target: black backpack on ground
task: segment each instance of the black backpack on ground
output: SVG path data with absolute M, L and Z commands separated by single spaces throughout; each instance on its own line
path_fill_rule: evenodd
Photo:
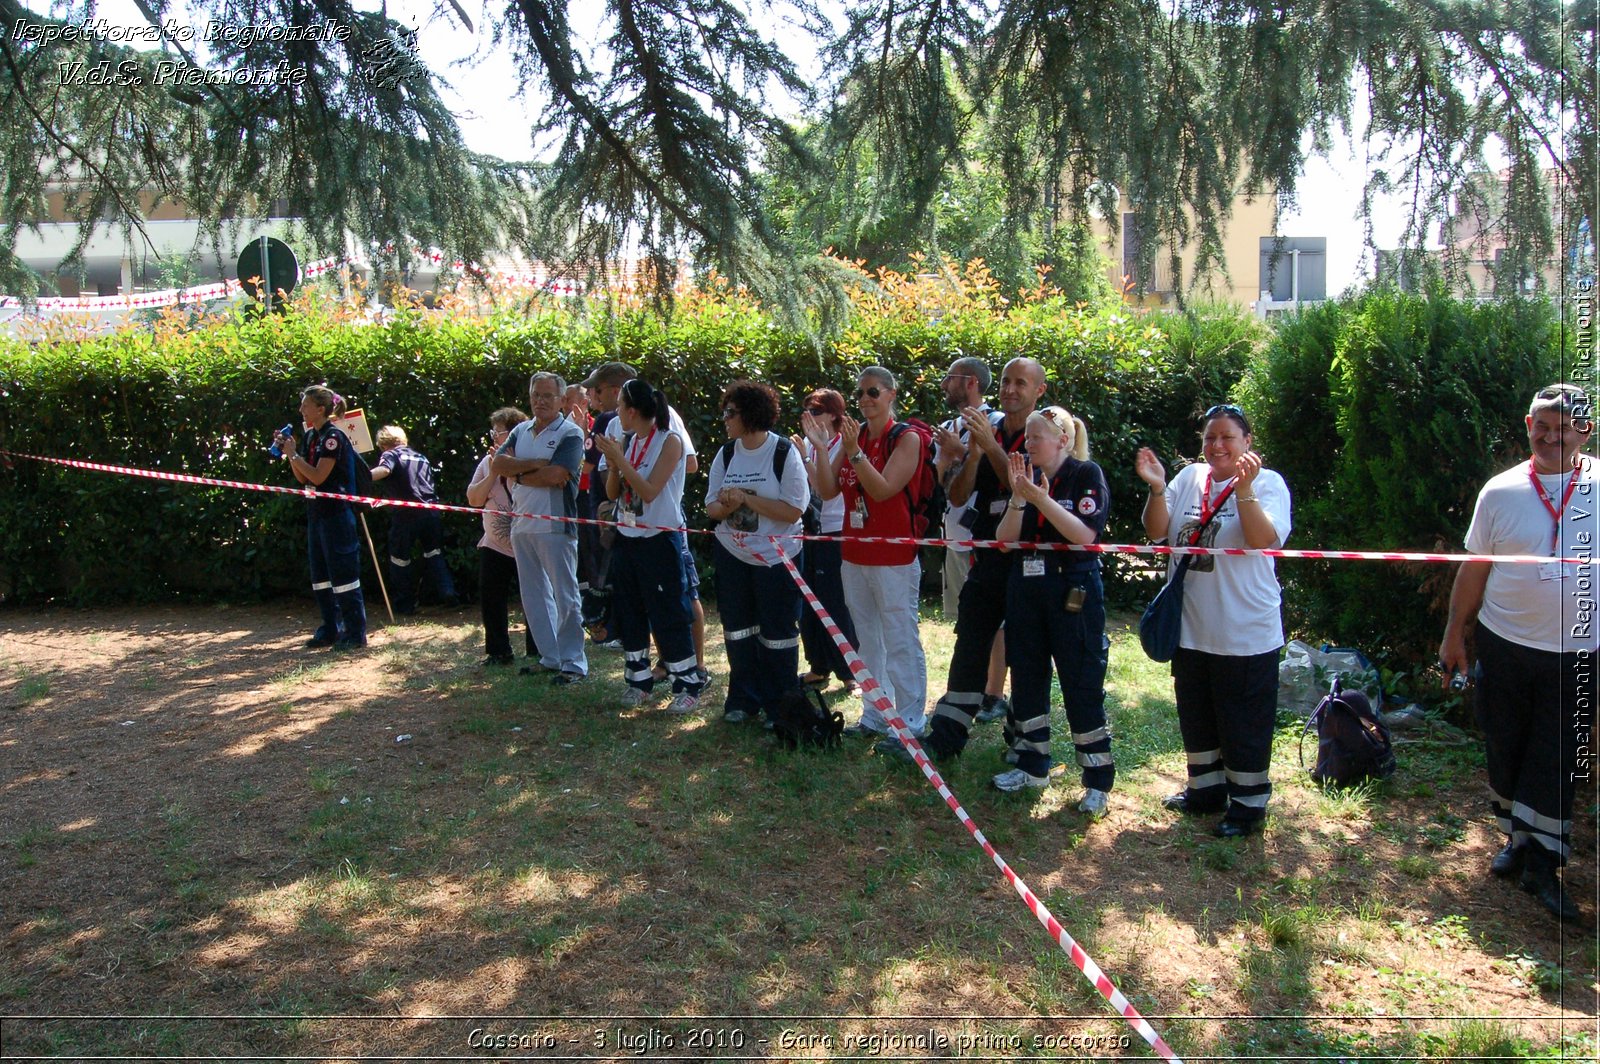
M 792 750 L 804 746 L 828 749 L 839 746 L 844 724 L 842 712 L 829 711 L 821 692 L 796 688 L 784 693 L 768 710 L 774 733 L 783 744 Z
M 1301 763 L 1304 767 L 1303 746 L 1304 735 L 1315 728 L 1318 735 L 1318 750 L 1311 774 L 1312 780 L 1326 786 L 1348 787 L 1370 779 L 1386 779 L 1393 775 L 1397 766 L 1389 729 L 1373 710 L 1367 696 L 1361 691 L 1344 692 L 1341 688 L 1341 678 L 1336 675 L 1329 693 L 1311 713 L 1301 737 Z

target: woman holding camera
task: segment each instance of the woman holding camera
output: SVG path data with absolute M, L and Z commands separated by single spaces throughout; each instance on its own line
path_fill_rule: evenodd
M 803 545 L 801 567 L 805 580 L 851 646 L 857 646 L 856 632 L 844 599 L 841 544 L 845 515 L 843 494 L 821 501 L 817 533 L 829 539 L 809 539 Z M 820 419 L 830 436 L 826 449 L 814 446 L 802 435 L 791 436 L 791 442 L 802 449 L 810 486 L 821 500 L 819 466 L 836 466 L 842 450 L 842 424 L 846 417 L 845 399 L 836 389 L 820 388 L 810 393 L 804 402 L 804 413 Z M 856 683 L 845 658 L 814 611 L 802 601 L 800 623 L 801 644 L 808 670 L 801 678 L 802 686 L 825 687 L 831 674 L 844 682 L 848 694 L 856 691 Z
M 780 412 L 779 394 L 769 385 L 741 379 L 728 386 L 722 397 L 722 418 L 728 439 L 711 463 L 705 513 L 716 522 L 718 594 L 730 670 L 723 720 L 735 724 L 771 711 L 781 696 L 798 686 L 798 588 L 782 563 L 800 550 L 800 519 L 810 493 L 802 454 L 788 438 L 772 431 Z
M 366 623 L 360 579 L 359 539 L 354 505 L 345 500 L 318 496 L 307 500 L 307 528 L 312 588 L 320 608 L 322 623 L 305 645 L 309 648 L 334 647 L 348 650 L 366 646 Z M 310 386 L 303 391 L 300 406 L 305 432 L 298 448 L 292 434 L 276 433 L 273 441 L 287 458 L 291 472 L 299 483 L 328 493 L 353 494 L 355 490 L 355 463 L 359 460 L 348 438 L 330 419 L 343 410 L 343 400 L 325 386 Z

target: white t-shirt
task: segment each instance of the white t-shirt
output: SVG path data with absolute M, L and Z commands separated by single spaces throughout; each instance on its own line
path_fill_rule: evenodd
M 1275 575 L 1275 559 L 1259 557 L 1193 556 L 1184 584 L 1181 647 L 1217 655 L 1250 656 L 1278 650 L 1284 643 L 1281 615 L 1281 590 Z M 1165 490 L 1169 516 L 1168 544 L 1186 546 L 1201 515 L 1201 494 L 1211 470 L 1207 462 L 1196 462 L 1182 469 Z M 1253 490 L 1278 533 L 1270 548 L 1281 548 L 1291 531 L 1291 503 L 1289 489 L 1280 475 L 1264 467 L 1254 479 Z M 1232 492 L 1195 545 L 1222 548 L 1248 548 Z M 1231 480 L 1213 484 L 1210 495 L 1213 502 Z M 1178 557 L 1172 556 L 1169 575 Z
M 675 468 L 654 499 L 647 503 L 633 495 L 627 481 L 623 481 L 618 510 L 618 534 L 632 538 L 643 538 L 660 533 L 662 528 L 681 529 L 685 523 L 682 506 L 685 472 L 685 459 L 680 457 Z M 647 481 L 651 478 L 666 440 L 677 433 L 670 429 L 649 431 L 625 443 L 624 455 Z M 624 508 L 634 513 L 636 525 L 629 525 L 623 515 Z
M 1600 630 L 1595 623 L 1595 565 L 1494 563 L 1491 568 L 1478 621 L 1504 639 L 1538 650 L 1560 653 L 1600 649 Z M 1513 554 L 1550 555 L 1554 521 L 1531 483 L 1527 461 L 1490 479 L 1480 492 L 1465 542 L 1467 551 L 1478 554 Z M 1600 535 L 1596 512 L 1600 510 L 1600 485 L 1594 460 L 1585 458 L 1560 526 L 1559 557 L 1593 558 Z M 1540 475 L 1540 480 L 1553 506 L 1559 507 L 1572 474 Z
M 732 458 L 724 469 L 723 458 L 726 447 L 719 447 L 709 472 L 707 499 L 714 499 L 723 487 L 735 487 L 766 499 L 778 499 L 804 510 L 809 498 L 809 485 L 800 453 L 786 439 L 787 452 L 780 482 L 774 478 L 774 451 L 779 441 L 778 434 L 769 431 L 764 442 L 754 450 L 747 449 L 742 440 L 734 442 Z M 716 531 L 719 542 L 742 561 L 752 565 L 779 564 L 768 536 L 778 536 L 777 545 L 785 556 L 792 557 L 799 551 L 800 541 L 792 537 L 800 531 L 801 521 L 781 522 L 766 515 L 745 511 L 745 518 L 754 517 L 753 527 L 734 528 L 742 514 L 736 513 L 718 523 Z M 748 533 L 750 548 L 740 544 L 736 531 Z M 751 548 L 761 551 L 760 558 Z
M 819 522 L 819 533 L 831 535 L 842 533 L 845 516 L 844 494 L 840 492 L 831 499 L 821 499 Z M 831 464 L 835 462 L 842 448 L 842 436 L 836 433 L 830 442 L 826 461 Z M 814 447 L 808 439 L 805 443 L 807 461 L 816 462 L 816 453 Z
M 971 510 L 976 500 L 976 492 L 972 492 L 966 503 L 958 507 L 948 503 L 943 522 L 943 538 L 953 541 L 970 540 L 973 536 L 972 531 L 960 523 L 964 515 Z M 970 445 L 969 432 L 962 418 L 956 417 L 942 423 L 942 427 L 954 432 L 969 444 L 969 454 L 972 460 L 987 461 L 987 456 Z M 951 543 L 945 549 L 961 553 L 968 553 L 972 548 Z M 986 402 L 977 408 L 990 418 L 992 424 L 997 420 Z M 935 463 L 937 464 L 941 449 L 935 444 Z
M 685 461 L 690 456 L 697 454 L 695 445 L 683 421 L 676 410 L 669 405 L 669 430 L 677 434 L 682 442 L 685 452 Z M 621 441 L 625 435 L 620 416 L 611 419 L 604 432 L 608 437 Z M 596 469 L 603 472 L 607 469 L 606 459 L 602 451 Z

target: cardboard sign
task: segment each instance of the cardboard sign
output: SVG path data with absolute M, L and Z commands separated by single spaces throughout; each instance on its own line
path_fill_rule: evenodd
M 375 446 L 362 408 L 346 412 L 341 416 L 329 419 L 348 437 L 357 453 L 366 453 L 374 450 Z

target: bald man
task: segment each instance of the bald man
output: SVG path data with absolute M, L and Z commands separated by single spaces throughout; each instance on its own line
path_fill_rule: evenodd
M 937 703 L 925 746 L 937 759 L 956 756 L 965 748 L 974 719 L 983 705 L 991 647 L 1005 617 L 1006 588 L 1010 565 L 1007 555 L 992 547 L 973 550 L 973 563 L 958 602 L 955 645 L 949 668 L 946 692 Z M 968 440 L 968 454 L 950 484 L 949 498 L 953 508 L 971 503 L 973 515 L 970 537 L 980 540 L 993 539 L 1010 498 L 1009 455 L 1022 452 L 1026 423 L 1047 390 L 1044 367 L 1032 358 L 1016 358 L 1006 364 L 999 383 L 998 404 L 1002 417 L 996 422 L 977 407 L 966 407 L 961 413 Z M 1016 743 L 1021 724 L 1008 718 L 1005 731 L 1007 744 Z

